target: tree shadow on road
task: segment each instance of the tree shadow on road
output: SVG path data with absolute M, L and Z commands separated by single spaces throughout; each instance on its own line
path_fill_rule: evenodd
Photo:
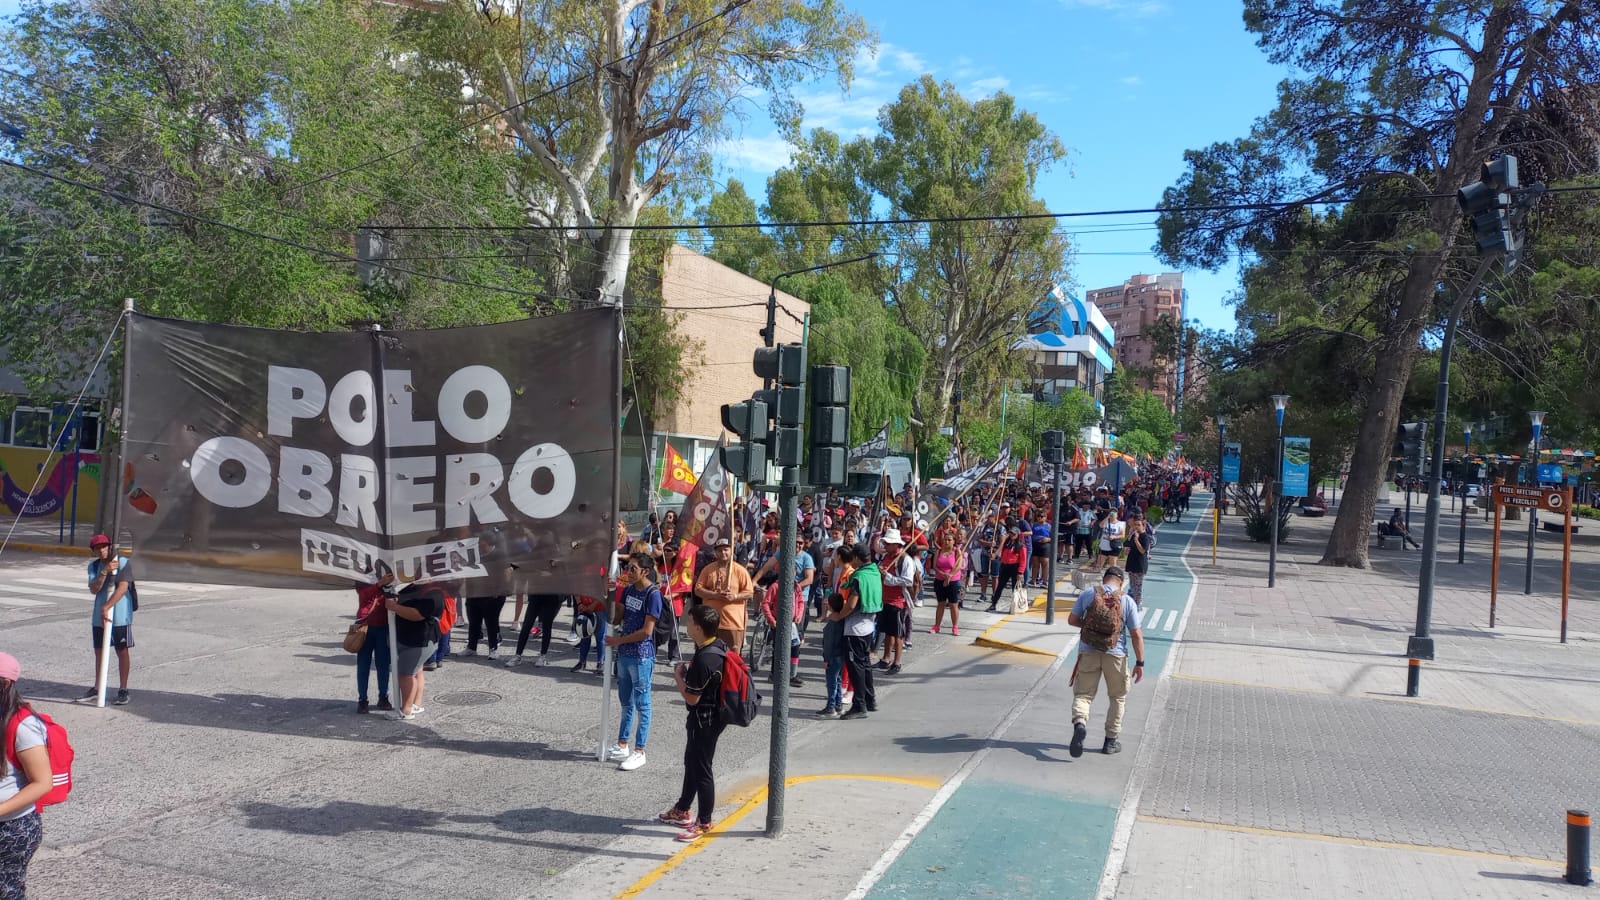
M 894 742 L 910 753 L 945 753 L 970 754 L 989 746 L 999 749 L 1009 749 L 1022 753 L 1042 762 L 1059 762 L 1066 761 L 1048 754 L 1047 750 L 1067 750 L 1069 745 L 1061 743 L 997 740 L 993 741 L 964 734 L 941 736 L 904 736 L 894 738 Z
M 594 840 L 536 840 L 525 836 L 543 834 L 568 838 L 575 836 L 616 836 L 642 824 L 638 819 L 584 813 L 545 807 L 507 810 L 495 815 L 449 814 L 431 810 L 333 800 L 318 807 L 299 807 L 254 801 L 237 804 L 248 828 L 319 837 L 344 837 L 365 832 L 382 833 L 402 832 L 435 836 L 452 840 L 467 839 L 588 854 L 594 852 Z M 637 853 L 607 849 L 608 855 L 654 860 L 664 859 L 668 854 Z M 504 833 L 458 828 L 453 825 L 490 826 Z

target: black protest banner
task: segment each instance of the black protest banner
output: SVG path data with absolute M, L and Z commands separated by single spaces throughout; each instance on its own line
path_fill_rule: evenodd
M 865 442 L 849 449 L 847 457 L 847 472 L 857 474 L 882 475 L 885 460 L 889 452 L 890 423 L 886 422 L 884 426 L 871 438 Z
M 596 310 L 487 326 L 421 331 L 298 333 L 134 316 L 128 331 L 130 398 L 126 415 L 130 481 L 153 501 L 124 514 L 141 560 L 141 576 L 281 587 L 369 583 L 392 571 L 400 582 L 443 582 L 467 597 L 515 592 L 600 594 L 611 549 L 616 454 L 618 345 L 616 311 Z
M 947 505 L 956 503 L 974 487 L 999 473 L 1004 473 L 1010 463 L 1010 442 L 1008 438 L 1002 445 L 997 459 L 992 462 L 979 464 L 947 477 L 942 481 L 929 486 L 927 492 Z
M 720 540 L 732 538 L 729 490 L 730 480 L 721 462 L 721 449 L 726 442 L 723 438 L 706 463 L 694 487 L 687 496 L 678 518 L 682 543 L 711 549 Z

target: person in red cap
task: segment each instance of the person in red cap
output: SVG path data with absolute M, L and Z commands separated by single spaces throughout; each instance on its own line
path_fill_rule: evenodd
M 95 669 L 96 686 L 89 689 L 80 699 L 85 701 L 97 699 L 99 674 L 103 669 L 104 628 L 112 628 L 111 645 L 117 654 L 120 685 L 114 701 L 115 705 L 126 705 L 129 701 L 128 685 L 131 668 L 131 650 L 134 644 L 131 622 L 135 600 L 133 574 L 129 557 L 116 551 L 109 537 L 97 533 L 91 538 L 90 547 L 94 557 L 87 566 L 88 588 L 95 596 L 91 617 L 93 646 L 96 654 Z
M 27 866 L 42 841 L 43 826 L 35 803 L 53 788 L 52 772 L 46 742 L 46 727 L 22 699 L 18 685 L 21 672 L 19 662 L 11 655 L 0 652 L 0 724 L 5 734 L 12 735 L 11 723 L 16 720 L 11 743 L 0 752 L 0 897 L 25 897 Z

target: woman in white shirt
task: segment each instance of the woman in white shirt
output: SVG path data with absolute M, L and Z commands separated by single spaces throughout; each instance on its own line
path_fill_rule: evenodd
M 0 752 L 0 897 L 24 897 L 27 867 L 42 840 L 42 819 L 36 808 L 37 801 L 53 788 L 52 772 L 47 750 L 45 725 L 22 701 L 17 683 L 20 678 L 20 666 L 14 657 L 0 652 L 0 735 L 11 729 L 5 727 L 17 718 L 13 745 Z
M 1102 569 L 1115 563 L 1121 553 L 1126 532 L 1127 524 L 1119 520 L 1116 510 L 1112 509 L 1107 515 L 1100 540 L 1100 558 L 1096 564 L 1096 568 Z

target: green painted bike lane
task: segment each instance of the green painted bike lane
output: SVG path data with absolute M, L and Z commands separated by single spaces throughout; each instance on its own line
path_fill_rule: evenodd
M 1089 739 L 1080 760 L 1069 758 L 1071 688 L 1068 683 L 1075 657 L 1075 649 L 1044 677 L 1051 680 L 1007 730 L 991 741 L 989 751 L 864 896 L 877 900 L 928 900 L 964 897 L 1048 897 L 1058 900 L 1095 897 L 1104 870 L 1118 812 L 1150 711 L 1155 682 L 1165 672 L 1195 580 L 1181 559 L 1193 538 L 1209 520 L 1209 509 L 1196 509 L 1181 522 L 1161 526 L 1151 572 L 1145 579 L 1142 613 L 1146 667 L 1146 679 L 1130 692 L 1121 753 L 1110 758 L 1099 753 L 1105 706 L 1103 686 L 1091 715 Z

